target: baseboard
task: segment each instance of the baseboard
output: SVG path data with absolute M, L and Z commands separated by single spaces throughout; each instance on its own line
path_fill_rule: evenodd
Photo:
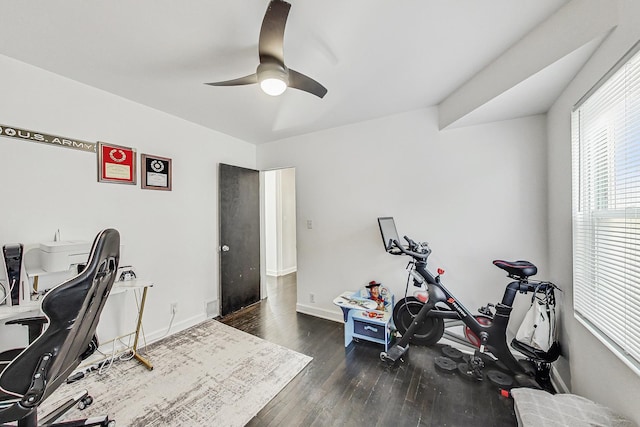
M 332 321 L 343 323 L 343 315 L 334 311 L 319 308 L 303 304 L 296 304 L 296 311 L 300 313 L 306 314 Z
M 174 322 L 171 327 L 167 334 L 167 329 L 156 331 L 146 335 L 148 345 L 159 340 L 165 337 L 182 331 L 205 321 L 207 317 L 205 313 L 200 313 L 196 315 L 178 322 Z
M 278 277 L 287 275 L 293 273 L 297 271 L 297 268 L 298 267 L 294 266 L 289 268 L 281 270 L 273 270 L 267 269 L 266 271 L 266 275 L 271 276 Z
M 569 389 L 556 369 L 554 365 L 552 365 L 550 375 L 552 385 L 557 392 L 562 393 L 570 393 Z

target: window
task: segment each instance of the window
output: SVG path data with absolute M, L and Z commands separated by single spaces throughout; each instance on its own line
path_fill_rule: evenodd
M 572 112 L 573 198 L 573 277 L 574 307 L 576 318 L 640 376 L 640 42 L 581 99 Z

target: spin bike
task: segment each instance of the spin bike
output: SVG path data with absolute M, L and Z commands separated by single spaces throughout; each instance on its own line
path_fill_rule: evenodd
M 407 296 L 399 301 L 394 308 L 393 321 L 402 338 L 386 352 L 379 354 L 382 361 L 395 364 L 409 349 L 409 343 L 428 346 L 436 343 L 444 336 L 445 320 L 450 319 L 460 320 L 465 326 L 465 334 L 470 343 L 477 348 L 468 361 L 469 374 L 481 380 L 483 367 L 488 353 L 491 360 L 498 360 L 513 374 L 520 385 L 538 388 L 540 378 L 548 378 L 549 364 L 559 356 L 559 347 L 545 354 L 516 347 L 517 341 L 511 344 L 533 362 L 533 366 L 519 362 L 514 356 L 507 345 L 506 331 L 516 293 L 546 292 L 548 287 L 557 288 L 551 282 L 530 281 L 529 277 L 537 274 L 537 267 L 528 261 L 509 262 L 500 260 L 494 261 L 494 265 L 505 271 L 513 281 L 507 285 L 502 301 L 495 305 L 490 304 L 480 309 L 477 315 L 472 314 L 441 282 L 442 269 L 435 277 L 427 268 L 427 259 L 432 252 L 427 243 L 417 243 L 405 236 L 407 247 L 392 239 L 385 246 L 388 252 L 395 255 L 407 255 L 413 258 L 407 266 L 415 287 L 426 287 L 427 292 L 413 296 Z M 546 368 L 546 372 L 539 371 Z

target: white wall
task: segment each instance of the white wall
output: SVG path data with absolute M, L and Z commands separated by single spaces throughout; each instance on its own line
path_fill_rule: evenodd
M 528 259 L 540 266 L 540 277 L 546 277 L 546 123 L 544 115 L 472 127 L 442 131 L 437 130 L 437 109 L 431 108 L 396 115 L 258 146 L 258 166 L 265 169 L 288 165 L 296 168 L 298 274 L 298 310 L 341 321 L 340 309 L 332 304 L 332 299 L 345 290 L 354 290 L 375 279 L 390 287 L 398 298 L 404 294 L 407 258 L 390 256 L 384 252 L 377 222 L 378 216 L 395 216 L 399 233 L 430 242 L 433 252 L 431 268 L 445 267 L 444 283 L 472 310 L 488 302 L 498 302 L 508 281 L 505 274 L 490 263 L 495 259 Z M 316 303 L 310 303 L 309 293 L 316 293 Z M 313 220 L 313 229 L 307 229 L 307 220 Z
M 572 391 L 606 405 L 632 418 L 640 425 L 640 409 L 637 400 L 640 389 L 640 378 L 629 369 L 573 318 L 572 279 L 571 188 L 571 149 L 570 114 L 572 107 L 626 52 L 640 37 L 640 2 L 631 0 L 616 0 L 619 6 L 619 25 L 604 42 L 555 103 L 548 114 L 549 216 L 549 253 L 551 278 L 564 288 L 562 340 L 567 358 L 563 374 Z
M 123 262 L 134 264 L 139 277 L 153 280 L 156 285 L 149 293 L 144 319 L 147 337 L 157 337 L 166 331 L 170 317 L 170 302 L 178 302 L 174 331 L 205 319 L 205 302 L 218 300 L 218 217 L 217 166 L 219 162 L 255 168 L 255 146 L 233 138 L 0 55 L 0 123 L 52 134 L 89 141 L 102 141 L 134 147 L 140 152 L 173 158 L 173 192 L 142 190 L 139 186 L 97 183 L 95 154 L 0 137 L 0 198 L 3 212 L 0 224 L 0 244 L 12 242 L 33 243 L 52 240 L 55 231 L 60 228 L 63 239 L 93 239 L 99 230 L 105 227 L 118 228 L 125 248 Z

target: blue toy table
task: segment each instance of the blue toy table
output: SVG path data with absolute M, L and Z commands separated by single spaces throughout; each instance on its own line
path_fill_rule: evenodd
M 345 348 L 355 339 L 361 339 L 377 343 L 384 345 L 387 352 L 392 340 L 392 316 L 391 314 L 392 304 L 390 309 L 384 311 L 376 310 L 376 302 L 361 297 L 359 292 L 345 292 L 334 299 L 334 303 L 342 309 L 344 317 L 345 329 Z

